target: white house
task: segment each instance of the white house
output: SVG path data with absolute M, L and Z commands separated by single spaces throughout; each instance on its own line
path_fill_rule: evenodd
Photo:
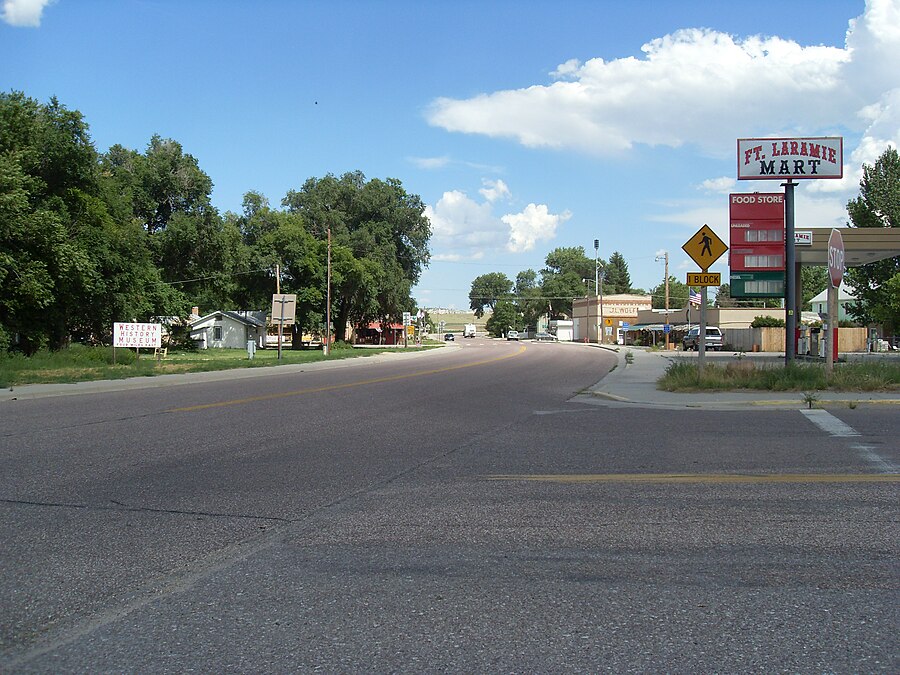
M 856 298 L 850 292 L 849 288 L 842 283 L 838 290 L 838 321 L 848 320 L 852 320 L 847 311 L 847 306 L 856 302 Z M 828 290 L 827 288 L 811 299 L 812 311 L 818 314 L 823 314 L 827 312 L 827 294 Z
M 265 348 L 266 331 L 265 312 L 251 312 L 217 311 L 195 319 L 190 324 L 190 339 L 197 341 L 200 349 L 213 348 L 246 348 L 248 340 L 253 340 L 259 348 Z

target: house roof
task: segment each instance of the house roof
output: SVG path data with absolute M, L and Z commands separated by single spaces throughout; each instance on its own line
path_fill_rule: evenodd
M 220 315 L 225 316 L 237 322 L 256 327 L 265 327 L 265 322 L 261 321 L 255 317 L 232 311 L 223 310 L 209 313 L 190 322 L 191 328 L 204 323 L 211 319 L 215 319 Z
M 839 302 L 856 300 L 856 297 L 851 293 L 849 288 L 843 282 L 838 290 L 838 300 Z M 826 302 L 828 290 L 827 288 L 811 299 L 810 302 L 815 303 Z

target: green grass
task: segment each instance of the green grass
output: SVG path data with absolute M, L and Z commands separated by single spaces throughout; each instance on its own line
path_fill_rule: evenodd
M 859 392 L 868 391 L 892 391 L 900 389 L 900 364 L 883 362 L 835 364 L 833 372 L 828 374 L 822 364 L 795 364 L 787 367 L 778 365 L 758 366 L 748 361 L 737 361 L 724 365 L 706 364 L 700 379 L 696 362 L 675 361 L 667 369 L 665 374 L 658 382 L 658 388 L 669 391 L 749 390 L 809 392 L 826 390 Z
M 0 356 L 0 388 L 39 383 L 62 383 L 171 374 L 309 363 L 350 358 L 359 358 L 387 352 L 417 351 L 434 347 L 413 348 L 375 348 L 355 349 L 349 346 L 335 345 L 327 357 L 319 350 L 282 350 L 282 361 L 277 360 L 277 349 L 257 350 L 253 360 L 249 360 L 245 350 L 231 349 L 211 349 L 193 352 L 169 352 L 165 359 L 157 361 L 152 352 L 144 351 L 138 359 L 132 349 L 116 349 L 114 365 L 112 347 L 91 347 L 73 345 L 66 349 L 54 352 L 44 351 L 30 357 L 19 355 Z

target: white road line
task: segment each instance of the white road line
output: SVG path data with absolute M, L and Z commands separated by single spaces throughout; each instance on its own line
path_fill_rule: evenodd
M 817 409 L 799 411 L 811 422 L 830 435 L 836 437 L 852 437 L 859 436 L 860 433 L 842 421 L 825 410 Z
M 808 420 L 833 437 L 859 437 L 860 433 L 827 411 L 818 409 L 800 411 Z M 860 443 L 855 443 L 849 447 L 859 453 L 863 460 L 879 471 L 886 473 L 896 473 L 900 469 L 895 464 L 876 453 L 874 447 Z
M 898 473 L 898 468 L 896 465 L 877 454 L 872 446 L 861 444 L 855 444 L 850 447 L 859 452 L 863 459 L 875 468 L 884 473 Z

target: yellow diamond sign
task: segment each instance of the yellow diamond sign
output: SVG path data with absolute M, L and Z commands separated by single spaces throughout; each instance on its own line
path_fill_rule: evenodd
M 705 273 L 711 265 L 728 250 L 728 246 L 724 243 L 708 225 L 704 224 L 702 228 L 685 243 L 682 248 Z

